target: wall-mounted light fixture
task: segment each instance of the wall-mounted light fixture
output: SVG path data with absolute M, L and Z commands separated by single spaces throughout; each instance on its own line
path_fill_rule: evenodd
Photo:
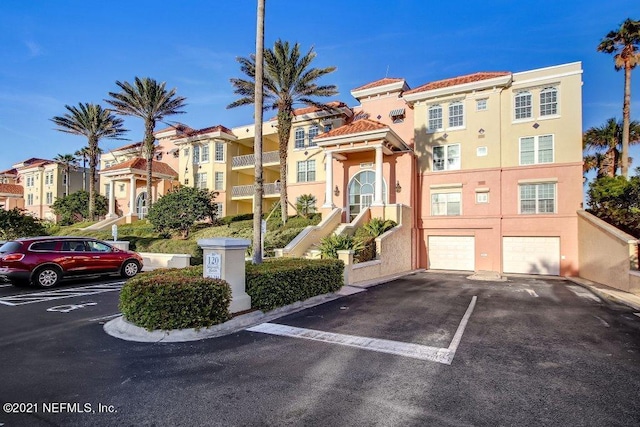
M 340 191 L 338 186 L 336 185 L 334 190 L 334 194 L 337 198 L 340 194 Z
M 402 190 L 402 188 L 399 182 L 398 180 L 395 187 L 396 193 L 400 193 Z

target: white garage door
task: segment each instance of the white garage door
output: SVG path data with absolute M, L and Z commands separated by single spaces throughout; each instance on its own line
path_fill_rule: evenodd
M 536 274 L 549 275 L 559 275 L 560 271 L 560 241 L 559 237 L 503 237 L 503 272 L 508 273 Z
M 475 271 L 475 240 L 474 236 L 429 236 L 428 241 L 428 247 L 429 269 L 456 270 Z

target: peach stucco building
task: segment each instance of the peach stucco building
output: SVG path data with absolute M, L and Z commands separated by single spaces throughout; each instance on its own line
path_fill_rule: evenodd
M 582 66 L 578 62 L 522 72 L 481 72 L 432 82 L 411 88 L 403 78 L 385 78 L 362 85 L 350 92 L 359 104 L 352 108 L 341 102 L 330 102 L 325 109 L 308 107 L 295 110 L 289 143 L 286 181 L 292 215 L 297 197 L 308 194 L 315 196 L 317 209 L 322 212 L 324 233 L 350 230 L 368 218 L 395 214 L 402 222 L 403 244 L 394 243 L 397 257 L 411 268 L 558 275 L 577 275 L 578 264 L 577 211 L 581 208 L 582 194 L 582 88 Z M 178 125 L 156 132 L 157 143 L 152 196 L 153 201 L 178 184 L 216 190 L 219 216 L 253 212 L 254 125 L 228 127 L 217 125 L 198 130 Z M 146 162 L 141 158 L 140 144 L 132 144 L 102 155 L 99 189 L 110 198 L 109 218 L 113 221 L 130 221 L 144 217 L 147 197 L 145 186 Z M 276 120 L 272 119 L 263 123 L 264 210 L 269 213 L 278 201 L 281 187 Z M 321 234 L 320 230 L 295 240 L 311 247 Z M 299 257 L 308 248 L 285 248 L 280 254 Z

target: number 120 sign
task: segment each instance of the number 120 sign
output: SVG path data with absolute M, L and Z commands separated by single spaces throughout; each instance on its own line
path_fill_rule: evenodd
M 211 278 L 221 278 L 221 254 L 211 253 L 206 256 L 205 265 L 204 276 Z

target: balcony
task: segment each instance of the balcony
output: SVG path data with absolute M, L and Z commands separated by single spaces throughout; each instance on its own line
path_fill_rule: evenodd
M 254 183 L 250 185 L 232 186 L 232 198 L 254 197 L 255 189 Z M 280 183 L 269 183 L 263 185 L 264 195 L 265 197 L 272 196 L 280 196 Z
M 255 168 L 255 154 L 250 154 L 248 155 L 236 156 L 232 158 L 232 169 L 249 168 Z M 263 166 L 273 164 L 279 164 L 279 151 L 271 151 L 269 152 L 263 152 Z

